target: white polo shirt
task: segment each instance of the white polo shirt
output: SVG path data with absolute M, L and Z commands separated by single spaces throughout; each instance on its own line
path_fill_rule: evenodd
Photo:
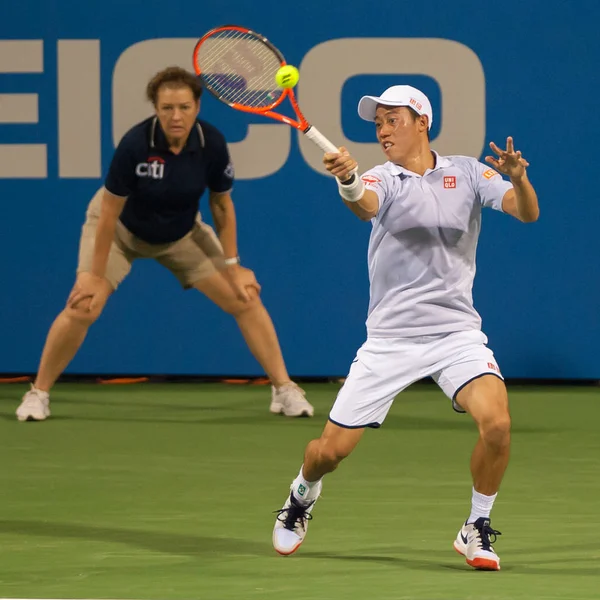
M 497 172 L 473 158 L 462 156 L 440 156 L 436 154 L 436 166 L 421 176 L 390 162 L 367 171 L 362 177 L 367 189 L 375 191 L 379 198 L 379 213 L 373 220 L 368 252 L 368 265 L 371 290 L 367 322 L 368 336 L 373 337 L 409 337 L 447 333 L 481 328 L 481 318 L 473 306 L 472 289 L 475 272 L 476 247 L 481 227 L 481 209 L 485 206 L 502 211 L 502 198 L 512 185 Z

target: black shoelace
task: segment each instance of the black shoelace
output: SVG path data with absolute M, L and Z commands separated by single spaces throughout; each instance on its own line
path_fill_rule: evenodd
M 304 521 L 308 521 L 312 519 L 312 514 L 306 511 L 307 507 L 298 504 L 292 497 L 291 502 L 289 507 L 274 511 L 278 515 L 276 519 L 284 523 L 284 528 L 293 531 L 297 521 L 304 529 Z
M 479 529 L 480 537 L 481 541 L 480 545 L 483 550 L 491 550 L 491 544 L 496 543 L 497 539 L 497 536 L 502 535 L 500 531 L 494 530 L 490 525 L 485 525 Z

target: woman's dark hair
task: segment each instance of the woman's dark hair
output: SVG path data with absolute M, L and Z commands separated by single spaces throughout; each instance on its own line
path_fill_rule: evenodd
M 200 99 L 203 89 L 200 81 L 198 77 L 190 72 L 180 67 L 172 66 L 165 69 L 155 74 L 149 82 L 146 89 L 146 95 L 149 101 L 156 106 L 159 89 L 163 86 L 174 88 L 189 87 L 193 94 L 196 101 Z

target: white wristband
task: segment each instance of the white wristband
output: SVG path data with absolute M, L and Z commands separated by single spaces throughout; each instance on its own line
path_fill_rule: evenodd
M 340 180 L 336 178 L 338 185 L 338 190 L 340 195 L 345 201 L 353 203 L 359 201 L 362 197 L 365 191 L 365 187 L 363 181 L 358 175 L 357 170 L 353 174 L 354 180 L 348 184 L 343 184 Z
M 240 263 L 240 258 L 238 255 L 237 257 L 227 258 L 224 259 L 224 264 L 228 266 L 231 265 Z

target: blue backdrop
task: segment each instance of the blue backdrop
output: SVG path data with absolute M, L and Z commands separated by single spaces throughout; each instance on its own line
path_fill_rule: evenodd
M 540 195 L 541 219 L 527 226 L 506 216 L 485 211 L 474 296 L 487 334 L 506 377 L 600 378 L 597 343 L 600 338 L 599 302 L 600 210 L 595 162 L 600 82 L 598 78 L 600 2 L 593 0 L 565 4 L 557 0 L 507 1 L 493 5 L 463 0 L 416 5 L 350 0 L 343 5 L 304 0 L 299 8 L 284 1 L 257 5 L 244 0 L 111 2 L 96 0 L 80 2 L 9 2 L 0 24 L 0 192 L 3 209 L 1 223 L 0 372 L 35 372 L 48 327 L 63 305 L 73 280 L 79 234 L 87 202 L 101 183 L 116 142 L 125 129 L 150 111 L 143 98 L 146 77 L 174 61 L 189 67 L 193 40 L 215 25 L 238 22 L 267 35 L 302 72 L 297 93 L 309 119 L 338 142 L 348 139 L 365 169 L 377 161 L 373 130 L 357 118 L 355 104 L 362 93 L 378 93 L 395 81 L 419 85 L 432 99 L 436 116 L 433 146 L 445 153 L 487 154 L 483 146 L 511 135 L 530 163 L 530 176 Z M 334 184 L 313 168 L 318 157 L 286 126 L 239 114 L 206 97 L 201 115 L 222 129 L 231 143 L 239 179 L 233 192 L 238 213 L 240 253 L 263 285 L 263 298 L 275 322 L 290 372 L 297 375 L 343 375 L 363 339 L 368 295 L 366 247 L 370 226 L 355 219 L 338 199 Z M 112 300 L 68 372 L 78 373 L 261 374 L 232 320 L 195 292 L 183 292 L 170 274 L 150 262 L 139 262 Z M 258 6 L 267 6 L 273 11 L 260 16 Z

